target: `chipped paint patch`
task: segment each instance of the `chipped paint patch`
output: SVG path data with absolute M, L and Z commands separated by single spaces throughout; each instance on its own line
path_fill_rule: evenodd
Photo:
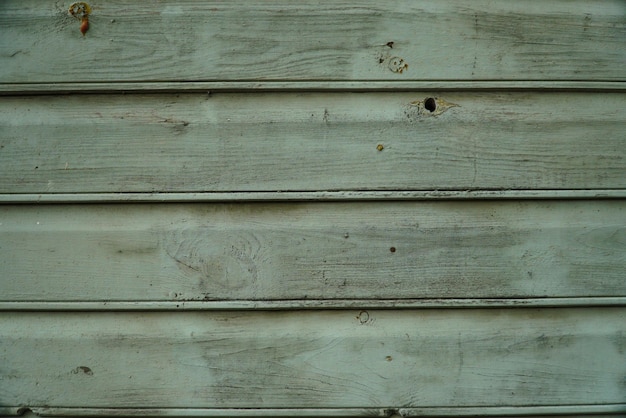
M 390 50 L 394 48 L 395 43 L 394 41 L 390 41 L 384 44 L 377 45 L 377 48 L 381 48 L 377 57 L 378 62 L 381 66 L 385 67 L 392 72 L 401 74 L 409 69 L 409 65 L 405 59 L 399 56 L 391 55 Z
M 407 70 L 408 70 L 408 63 L 406 63 L 404 59 L 396 56 L 394 56 L 388 59 L 388 67 L 391 71 L 396 73 L 400 73 L 400 74 Z

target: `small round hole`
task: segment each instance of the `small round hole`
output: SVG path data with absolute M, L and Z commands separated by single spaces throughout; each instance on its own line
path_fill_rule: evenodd
M 427 98 L 424 102 L 424 106 L 428 111 L 433 112 L 436 110 L 436 103 L 435 99 L 431 97 L 432 98 Z
M 394 253 L 395 251 L 396 253 L 396 248 L 394 247 L 390 247 L 390 252 Z

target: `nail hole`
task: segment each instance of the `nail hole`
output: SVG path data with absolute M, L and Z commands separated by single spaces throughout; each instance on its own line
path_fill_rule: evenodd
M 433 112 L 436 110 L 436 103 L 435 99 L 431 97 L 432 98 L 427 98 L 424 102 L 424 106 L 428 111 Z
M 395 253 L 396 252 L 396 248 L 394 247 L 390 247 L 390 252 Z
M 436 109 L 437 111 L 437 103 L 434 98 L 430 97 L 428 99 L 424 100 L 424 107 L 430 112 L 434 112 Z

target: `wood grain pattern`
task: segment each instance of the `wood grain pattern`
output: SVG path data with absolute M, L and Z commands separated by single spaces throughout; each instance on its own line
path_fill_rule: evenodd
M 587 309 L 358 311 L 179 313 L 5 313 L 0 324 L 0 362 L 3 370 L 0 388 L 2 405 L 32 407 L 208 408 L 356 408 L 379 407 L 389 408 L 477 406 L 534 406 L 608 404 L 622 403 L 625 389 L 626 308 L 591 308 Z
M 614 417 L 626 415 L 626 46 L 626 4 L 621 0 L 517 0 L 411 0 L 382 1 L 198 0 L 163 1 L 91 0 L 90 30 L 81 36 L 78 20 L 67 15 L 69 3 L 34 0 L 3 0 L 0 9 L 0 416 L 49 417 L 344 417 Z
M 131 2 L 121 0 L 91 1 L 90 29 L 84 37 L 79 31 L 79 22 L 67 14 L 68 2 L 45 3 L 35 0 L 4 0 L 0 8 L 0 82 L 9 83 L 142 81 L 313 80 L 609 80 L 624 81 L 626 56 L 626 10 L 622 1 L 612 0 L 590 3 L 585 0 L 554 0 L 548 3 L 532 1 L 449 0 L 436 2 L 403 0 L 388 4 L 373 0 L 294 3 L 287 0 L 222 2 L 217 1 Z
M 190 95 L 117 95 L 6 97 L 0 103 L 0 193 L 38 193 L 264 191 L 490 189 L 595 189 L 626 188 L 626 115 L 626 95 L 619 93 L 541 93 L 523 92 L 477 93 L 450 92 L 439 99 L 458 105 L 447 109 L 442 104 L 432 113 L 424 108 L 425 99 L 439 95 L 416 93 L 289 93 Z
M 0 268 L 5 279 L 0 282 L 0 296 L 3 301 L 157 301 L 329 299 L 488 298 L 626 296 L 626 230 L 624 226 L 626 200 L 607 200 L 603 201 L 404 202 L 199 204 L 157 204 L 0 206 Z

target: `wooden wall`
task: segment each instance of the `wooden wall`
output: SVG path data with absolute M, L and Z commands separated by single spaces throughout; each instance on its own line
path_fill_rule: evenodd
M 0 2 L 0 415 L 97 417 L 130 416 L 211 417 L 626 416 L 626 5 L 621 0 L 359 1 L 90 1 L 89 30 L 81 35 L 81 21 L 67 13 L 71 3 L 7 0 Z

